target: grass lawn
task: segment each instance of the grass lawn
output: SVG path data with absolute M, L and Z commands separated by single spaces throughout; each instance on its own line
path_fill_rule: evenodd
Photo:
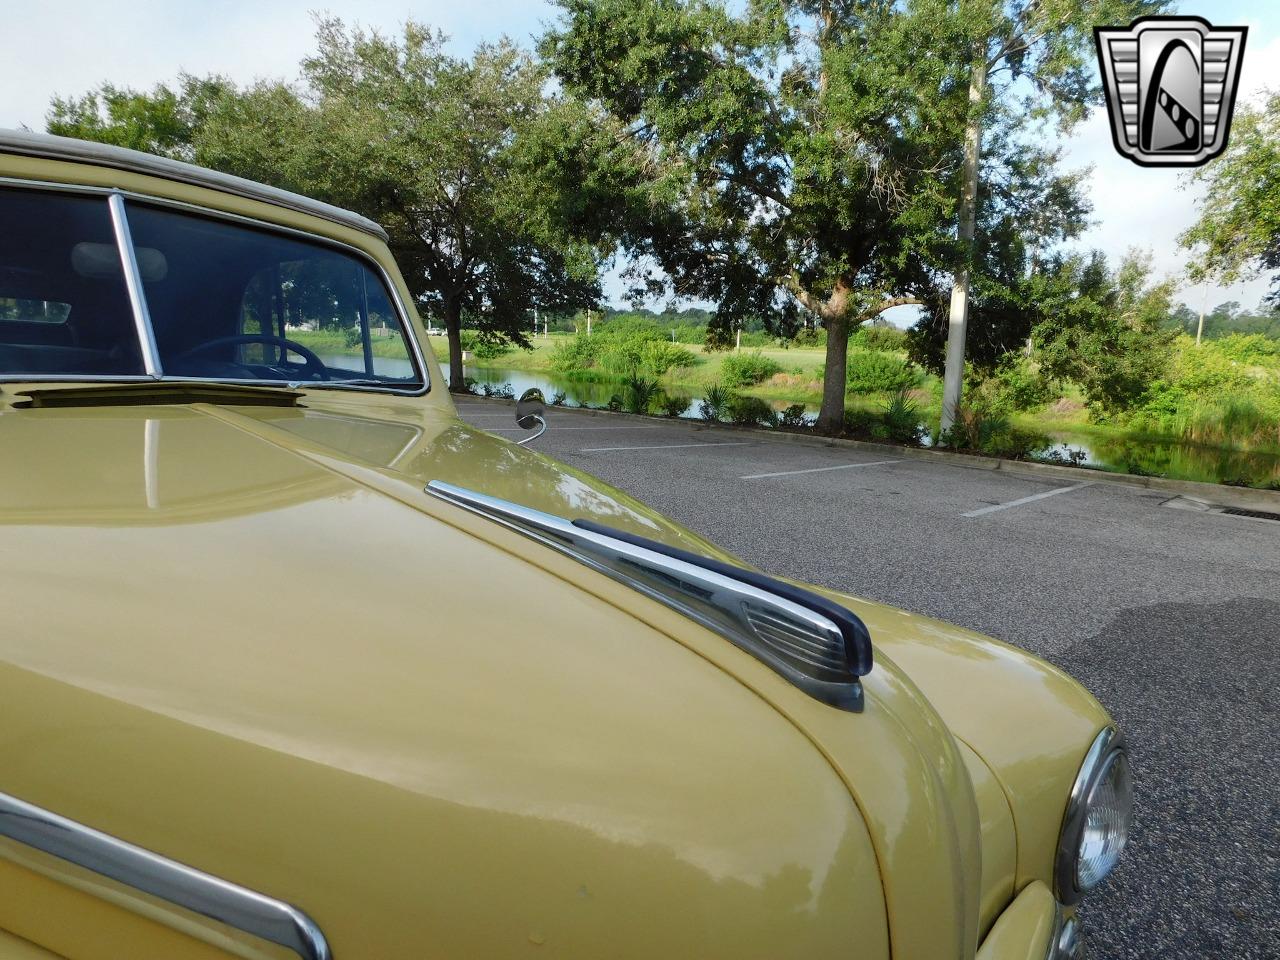
M 362 345 L 358 343 L 353 346 L 348 346 L 343 335 L 337 332 L 320 331 L 289 330 L 288 338 L 320 355 L 362 357 Z M 398 335 L 373 339 L 371 345 L 373 355 L 378 357 L 408 359 L 404 343 Z

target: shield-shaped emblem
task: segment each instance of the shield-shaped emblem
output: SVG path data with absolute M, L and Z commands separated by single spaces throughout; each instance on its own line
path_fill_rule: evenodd
M 1128 28 L 1098 27 L 1094 31 L 1116 150 L 1139 164 L 1147 166 L 1197 166 L 1221 154 L 1226 148 L 1247 27 L 1215 27 L 1199 17 L 1148 17 L 1135 20 Z

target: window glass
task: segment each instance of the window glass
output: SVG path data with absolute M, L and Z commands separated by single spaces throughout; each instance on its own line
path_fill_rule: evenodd
M 143 273 L 143 285 L 165 376 L 317 383 L 352 381 L 403 388 L 422 384 L 402 329 L 382 280 L 362 259 L 326 245 L 251 227 L 131 202 L 128 216 L 135 246 L 148 250 L 158 267 Z
M 137 334 L 106 198 L 0 187 L 0 309 L 0 376 L 31 376 L 42 380 L 63 375 L 86 376 L 143 375 Z

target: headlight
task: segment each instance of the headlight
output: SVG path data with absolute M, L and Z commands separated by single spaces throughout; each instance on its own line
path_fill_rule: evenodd
M 1055 876 L 1057 898 L 1061 903 L 1074 904 L 1099 884 L 1116 865 L 1129 835 L 1132 819 L 1132 782 L 1123 740 L 1114 728 L 1107 727 L 1098 735 L 1087 754 L 1075 781 L 1069 798 L 1059 843 Z

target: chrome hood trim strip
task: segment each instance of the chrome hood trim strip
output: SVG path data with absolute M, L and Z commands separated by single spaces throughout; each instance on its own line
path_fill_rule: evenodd
M 426 492 L 541 542 L 671 608 L 723 636 L 814 698 L 843 710 L 859 711 L 863 703 L 860 678 L 873 668 L 870 635 L 856 615 L 821 596 L 776 579 L 590 522 L 569 520 L 440 481 L 429 482 Z
M 0 792 L 0 836 L 68 862 L 128 887 L 289 950 L 304 960 L 333 960 L 327 940 L 317 924 L 301 910 L 275 899 L 205 873 Z M 6 854 L 0 845 L 0 857 Z

